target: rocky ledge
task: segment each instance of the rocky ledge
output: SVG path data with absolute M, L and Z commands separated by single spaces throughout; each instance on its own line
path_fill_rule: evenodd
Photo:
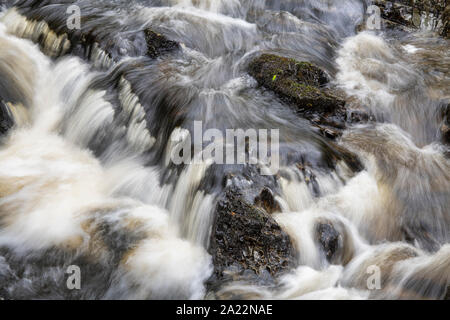
M 325 72 L 316 66 L 310 63 L 271 54 L 263 54 L 250 62 L 248 69 L 249 74 L 256 79 L 259 85 L 273 92 L 284 102 L 293 107 L 299 115 L 309 120 L 317 127 L 318 127 L 323 135 L 329 138 L 333 138 L 337 137 L 349 122 L 355 122 L 366 121 L 370 118 L 363 109 L 356 105 L 349 107 L 345 100 L 347 98 L 344 93 L 327 88 L 329 81 L 328 77 Z
M 442 36 L 448 38 L 450 37 L 450 6 L 446 0 L 399 0 L 393 1 L 379 0 L 375 0 L 374 4 L 378 6 L 381 10 L 381 14 L 387 28 L 399 28 L 405 30 L 414 30 L 418 29 L 435 30 Z
M 100 58 L 106 61 L 117 61 L 124 56 L 138 57 L 147 56 L 154 59 L 164 54 L 177 50 L 180 45 L 177 43 L 154 31 L 152 26 L 141 26 L 137 25 L 133 31 L 127 30 L 119 23 L 115 21 L 108 21 L 101 29 L 94 23 L 101 15 L 101 9 L 97 7 L 97 10 L 83 16 L 83 29 L 69 29 L 65 20 L 60 17 L 66 17 L 67 5 L 61 4 L 51 5 L 35 1 L 21 0 L 16 3 L 14 8 L 10 9 L 3 19 L 15 21 L 20 20 L 24 27 L 11 30 L 16 36 L 29 39 L 38 44 L 46 55 L 55 58 L 68 54 L 77 55 L 87 59 Z M 110 67 L 109 63 L 102 67 Z
M 255 167 L 249 165 L 243 172 L 230 174 L 226 178 L 226 185 L 218 201 L 215 212 L 215 219 L 212 230 L 209 251 L 213 258 L 214 273 L 209 282 L 209 287 L 213 293 L 223 285 L 230 281 L 247 281 L 266 284 L 273 283 L 275 278 L 294 267 L 297 262 L 296 250 L 288 234 L 284 232 L 273 217 L 272 213 L 281 211 L 280 206 L 277 202 L 274 195 L 278 187 L 275 179 L 259 176 Z M 253 177 L 255 182 L 249 189 L 247 182 Z

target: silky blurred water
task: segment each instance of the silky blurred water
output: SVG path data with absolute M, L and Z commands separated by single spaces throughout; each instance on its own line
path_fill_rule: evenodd
M 450 279 L 450 196 L 449 160 L 445 157 L 446 147 L 440 143 L 441 110 L 449 99 L 449 69 L 448 42 L 427 32 L 395 35 L 378 31 L 355 32 L 363 20 L 369 1 L 188 0 L 110 1 L 75 1 L 86 17 L 81 32 L 94 33 L 101 42 L 85 53 L 82 48 L 72 48 L 72 55 L 63 55 L 71 44 L 50 29 L 65 21 L 68 2 L 9 1 L 0 14 L 0 98 L 8 104 L 16 124 L 1 142 L 0 157 L 0 298 L 152 299 L 157 298 L 205 298 L 205 282 L 213 272 L 211 258 L 207 251 L 217 198 L 222 189 L 223 177 L 230 172 L 241 172 L 241 166 L 224 167 L 203 163 L 174 168 L 167 159 L 171 152 L 170 137 L 182 128 L 192 131 L 194 121 L 202 121 L 205 128 L 280 129 L 281 174 L 276 178 L 281 190 L 278 199 L 283 210 L 273 217 L 290 236 L 299 255 L 297 268 L 276 280 L 274 287 L 259 287 L 253 283 L 230 283 L 215 293 L 217 297 L 297 299 L 444 298 Z M 333 86 L 341 89 L 372 115 L 374 122 L 350 126 L 336 143 L 358 154 L 365 168 L 354 174 L 343 161 L 334 169 L 324 168 L 324 158 L 335 146 L 271 93 L 261 89 L 246 72 L 247 64 L 261 53 L 273 53 L 315 63 L 329 74 Z M 147 26 L 182 44 L 179 51 L 154 60 L 144 56 L 146 45 L 140 31 Z M 338 257 L 329 263 L 316 240 L 316 224 L 325 221 L 340 232 Z M 87 284 L 80 292 L 66 292 L 64 271 L 72 264 L 85 266 Z M 378 266 L 382 274 L 382 290 L 369 290 L 367 286 L 368 266 Z M 292 162 L 301 156 L 314 172 L 316 189 L 312 189 L 307 176 Z M 41 34 L 46 34 L 46 47 L 35 45 Z M 39 19 L 54 21 L 46 26 Z M 204 180 L 214 181 L 205 189 Z

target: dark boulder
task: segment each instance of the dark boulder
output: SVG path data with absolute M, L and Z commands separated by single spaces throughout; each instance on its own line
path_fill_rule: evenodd
M 333 221 L 321 218 L 316 222 L 315 229 L 315 239 L 318 246 L 327 261 L 332 264 L 345 265 L 351 261 L 355 253 L 355 247 L 352 238 L 348 233 L 347 227 L 341 221 Z
M 166 53 L 179 49 L 180 45 L 176 42 L 168 39 L 164 36 L 155 32 L 150 29 L 145 29 L 145 37 L 148 48 L 147 55 L 152 58 L 156 58 Z
M 214 270 L 213 282 L 219 283 L 234 280 L 246 280 L 269 281 L 274 277 L 293 267 L 296 261 L 296 252 L 288 235 L 284 232 L 273 218 L 266 212 L 249 204 L 237 188 L 231 187 L 226 190 L 217 205 L 215 221 L 211 237 L 211 242 L 209 251 L 213 258 Z
M 326 74 L 319 68 L 307 62 L 300 62 L 293 59 L 278 56 L 270 54 L 263 54 L 251 62 L 249 66 L 249 74 L 254 77 L 260 85 L 272 91 L 280 97 L 284 102 L 295 105 L 298 111 L 304 113 L 327 112 L 332 112 L 342 107 L 345 102 L 321 89 L 328 81 Z
M 279 204 L 275 199 L 273 193 L 269 188 L 265 187 L 255 199 L 255 205 L 259 207 L 264 209 L 267 213 L 271 214 L 275 212 L 281 212 L 281 209 Z
M 344 93 L 334 89 L 330 89 L 326 87 L 329 81 L 325 72 L 313 64 L 271 54 L 263 54 L 250 62 L 248 69 L 249 74 L 256 79 L 259 85 L 275 93 L 281 100 L 294 108 L 299 115 L 309 120 L 319 131 L 325 137 L 333 139 L 339 136 L 348 122 L 359 122 L 369 118 L 362 108 L 358 108 L 357 113 L 351 110 L 346 108 L 346 101 L 347 97 Z
M 442 139 L 445 144 L 450 144 L 450 125 L 449 121 L 446 121 L 441 127 L 441 129 Z
M 0 101 L 0 136 L 6 134 L 10 128 L 14 125 L 14 121 L 7 105 L 1 100 Z
M 339 248 L 340 244 L 340 235 L 336 229 L 335 229 L 331 223 L 318 223 L 315 228 L 316 236 L 317 236 L 317 240 L 325 255 L 326 259 L 330 262 L 332 261 L 334 256 Z

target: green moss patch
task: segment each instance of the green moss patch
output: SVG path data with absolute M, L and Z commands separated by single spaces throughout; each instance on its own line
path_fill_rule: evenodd
M 270 54 L 263 54 L 251 62 L 249 66 L 249 74 L 255 78 L 260 85 L 274 92 L 279 98 L 285 102 L 295 106 L 298 111 L 306 113 L 317 112 L 332 112 L 339 108 L 343 107 L 344 101 L 330 94 L 323 87 L 328 83 L 328 79 L 325 73 L 319 68 L 308 62 L 303 62 L 293 59 Z

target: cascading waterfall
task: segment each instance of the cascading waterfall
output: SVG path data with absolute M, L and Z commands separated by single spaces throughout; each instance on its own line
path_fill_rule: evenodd
M 77 58 L 63 59 L 54 65 L 31 44 L 14 39 L 2 33 L 6 49 L 20 51 L 29 58 L 26 65 L 27 73 L 33 70 L 35 87 L 28 110 L 32 119 L 30 125 L 17 128 L 6 140 L 1 152 L 2 228 L 0 239 L 6 257 L 13 256 L 3 267 L 15 278 L 14 269 L 10 269 L 15 260 L 41 259 L 50 262 L 55 258 L 48 254 L 48 250 L 69 250 L 70 260 L 86 259 L 85 263 L 103 265 L 103 275 L 114 284 L 102 294 L 107 298 L 156 298 L 181 297 L 200 298 L 202 294 L 202 284 L 210 269 L 209 260 L 204 249 L 179 238 L 169 222 L 169 213 L 158 203 L 151 201 L 138 201 L 139 189 L 132 185 L 140 179 L 128 181 L 119 178 L 126 172 L 132 177 L 134 172 L 145 171 L 146 177 L 152 180 L 153 187 L 157 187 L 158 173 L 152 168 L 144 169 L 138 158 L 113 160 L 115 154 L 110 154 L 109 164 L 102 165 L 86 148 L 88 143 L 102 126 L 112 124 L 114 111 L 111 105 L 104 100 L 104 92 L 97 92 L 89 88 L 93 77 L 86 65 Z M 57 283 L 58 271 L 43 262 L 42 270 L 26 270 L 23 281 L 3 289 L 11 290 L 10 294 L 19 298 L 47 294 L 39 291 L 38 279 L 48 277 Z M 155 277 L 142 282 L 146 277 L 143 271 L 153 273 Z M 96 292 L 85 292 L 83 298 L 96 297 Z M 187 269 L 181 273 L 175 269 L 184 264 Z M 15 72 L 17 77 L 25 79 L 27 75 Z M 57 292 L 52 292 L 49 297 L 59 297 Z M 139 283 L 139 288 L 131 290 L 135 283 Z M 109 270 L 111 262 L 116 270 Z M 70 197 L 65 196 L 69 189 Z M 170 276 L 174 277 L 171 285 Z
M 216 298 L 292 299 L 350 299 L 445 298 L 450 284 L 450 166 L 447 147 L 440 143 L 441 111 L 449 98 L 450 63 L 444 40 L 424 31 L 397 39 L 390 34 L 371 31 L 355 32 L 370 1 L 171 0 L 83 1 L 8 1 L 0 7 L 0 105 L 15 123 L 0 142 L 0 299 L 60 298 L 69 299 L 209 299 L 208 282 L 214 270 L 209 248 L 214 211 L 226 177 L 241 172 L 245 166 L 217 166 L 206 161 L 177 167 L 170 163 L 173 141 L 192 131 L 194 121 L 202 121 L 205 129 L 252 128 L 265 129 L 280 128 L 281 169 L 276 178 L 280 190 L 275 198 L 281 210 L 272 216 L 291 239 L 298 254 L 296 265 L 269 285 L 241 281 L 229 282 L 213 290 Z M 249 61 L 265 51 L 316 64 L 333 79 L 332 85 L 361 102 L 373 121 L 348 127 L 337 143 L 358 155 L 364 168 L 355 173 L 345 161 L 338 161 L 332 170 L 323 168 L 323 158 L 336 145 L 316 134 L 310 122 L 300 118 L 271 93 L 258 88 L 256 81 L 245 72 Z M 180 44 L 178 51 L 153 59 L 145 55 L 143 29 L 149 26 Z M 67 6 L 75 2 L 88 17 L 79 34 L 95 36 L 95 41 L 76 34 L 78 44 L 64 32 Z M 327 256 L 316 241 L 317 228 L 333 227 L 339 235 L 333 256 Z M 65 272 L 70 265 L 82 266 L 85 286 L 79 291 L 66 291 Z M 367 289 L 367 269 L 374 265 L 381 269 L 383 287 L 379 290 Z M 292 154 L 303 154 L 313 173 L 288 161 Z

